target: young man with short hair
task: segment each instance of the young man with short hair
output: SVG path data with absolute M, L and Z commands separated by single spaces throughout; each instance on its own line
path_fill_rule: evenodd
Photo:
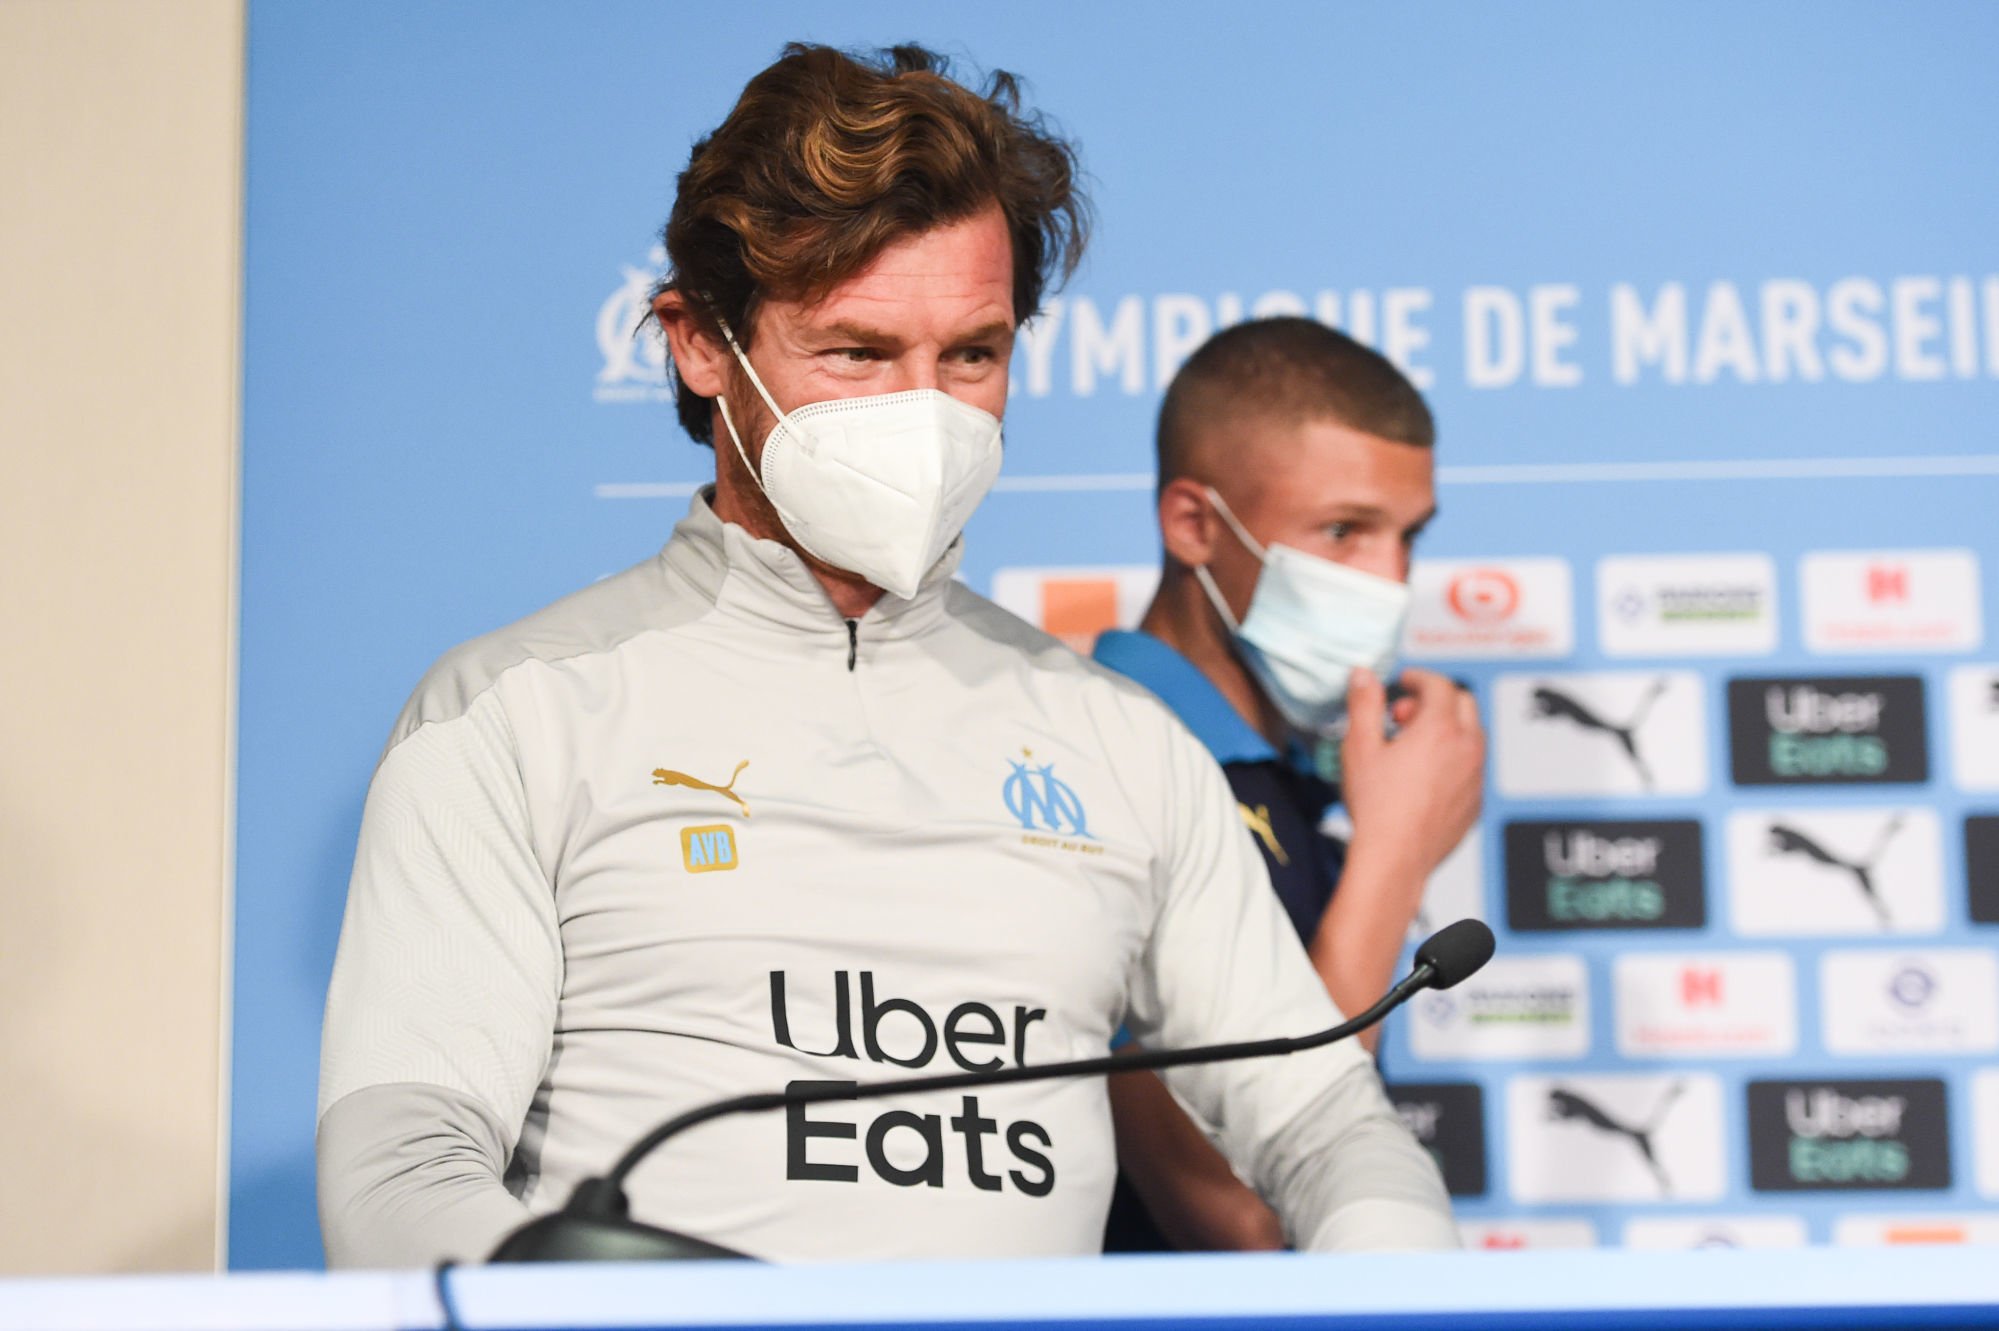
M 1428 876 L 1477 820 L 1485 741 L 1472 696 L 1433 671 L 1402 670 L 1392 704 L 1387 691 L 1415 540 L 1435 515 L 1432 415 L 1413 386 L 1388 360 L 1338 331 L 1308 319 L 1281 317 L 1240 324 L 1215 335 L 1179 370 L 1162 403 L 1158 431 L 1158 515 L 1165 556 L 1159 588 L 1137 632 L 1104 634 L 1095 657 L 1157 692 L 1224 766 L 1248 837 L 1258 846 L 1287 915 L 1341 1011 L 1362 1011 L 1386 989 Z M 1133 1074 L 1113 1080 L 1121 1162 L 1144 1208 L 1122 1187 L 1109 1238 L 1112 1247 L 1159 1247 L 1162 1237 L 1180 1247 L 1272 1247 L 1283 1238 L 1272 1214 L 1238 1179 L 1152 1075 Z M 1322 817 L 1339 800 L 1354 825 L 1350 843 L 1319 833 Z

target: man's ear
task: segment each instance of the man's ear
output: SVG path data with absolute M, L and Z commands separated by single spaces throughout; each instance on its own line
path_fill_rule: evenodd
M 1166 483 L 1161 489 L 1158 500 L 1158 519 L 1165 551 L 1171 559 L 1189 568 L 1205 565 L 1212 559 L 1219 532 L 1219 524 L 1204 484 L 1189 477 L 1182 476 Z
M 700 397 L 713 398 L 720 396 L 726 384 L 731 355 L 725 343 L 705 322 L 697 318 L 683 293 L 670 288 L 659 293 L 653 300 L 653 312 L 666 338 L 675 373 L 688 390 Z

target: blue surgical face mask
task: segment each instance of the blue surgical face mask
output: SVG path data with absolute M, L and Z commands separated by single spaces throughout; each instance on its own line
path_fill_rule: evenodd
M 1215 489 L 1205 491 L 1229 529 L 1263 564 L 1247 614 L 1238 623 L 1204 565 L 1193 570 L 1210 601 L 1235 636 L 1240 655 L 1273 704 L 1296 730 L 1323 736 L 1335 735 L 1343 724 L 1348 683 L 1353 668 L 1364 666 L 1386 681 L 1391 672 L 1409 601 L 1408 586 L 1279 544 L 1264 547 L 1247 532 Z

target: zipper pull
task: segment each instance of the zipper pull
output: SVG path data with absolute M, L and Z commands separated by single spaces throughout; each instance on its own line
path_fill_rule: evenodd
M 845 622 L 849 639 L 849 648 L 847 660 L 847 667 L 850 673 L 855 670 L 858 650 L 858 620 L 848 618 Z

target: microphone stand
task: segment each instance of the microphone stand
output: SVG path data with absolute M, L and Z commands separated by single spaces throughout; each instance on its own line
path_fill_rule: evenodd
M 664 1122 L 634 1143 L 604 1176 L 581 1181 L 562 1210 L 534 1218 L 505 1238 L 488 1260 L 498 1262 L 749 1258 L 746 1254 L 700 1239 L 632 1220 L 623 1184 L 635 1167 L 669 1138 L 707 1121 L 734 1114 L 774 1110 L 791 1106 L 1013 1084 L 1067 1077 L 1150 1070 L 1293 1053 L 1334 1043 L 1369 1028 L 1425 987 L 1449 988 L 1479 968 L 1493 954 L 1493 935 L 1480 921 L 1465 919 L 1445 927 L 1418 948 L 1414 969 L 1373 1005 L 1354 1018 L 1313 1034 L 1171 1050 L 1142 1050 L 1134 1054 L 879 1082 L 813 1085 L 793 1090 L 743 1095 L 699 1106 Z

